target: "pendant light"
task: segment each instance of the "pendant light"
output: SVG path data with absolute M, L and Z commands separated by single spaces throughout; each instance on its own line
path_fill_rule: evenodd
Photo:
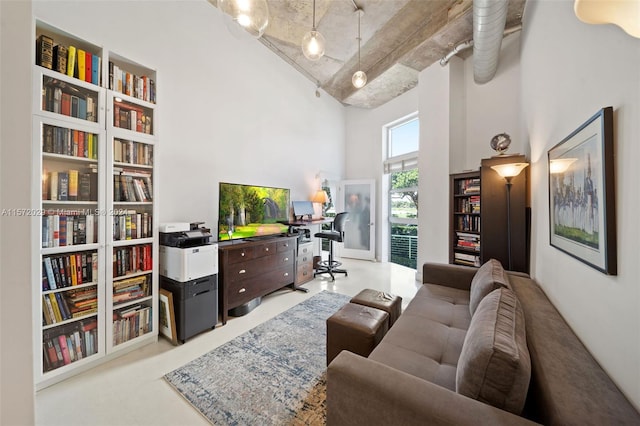
M 302 50 L 305 57 L 311 61 L 315 61 L 319 59 L 324 55 L 325 49 L 325 38 L 320 32 L 316 31 L 315 12 L 315 0 L 313 0 L 313 23 L 312 30 L 305 34 L 302 40 Z
M 361 70 L 360 57 L 361 39 L 360 22 L 361 16 L 365 13 L 360 7 L 355 11 L 358 15 L 358 39 L 357 37 L 358 43 L 358 70 L 353 74 L 352 81 L 353 86 L 359 89 L 365 86 L 367 82 L 367 77 L 365 72 Z
M 237 35 L 236 31 L 240 28 L 248 33 L 256 39 L 261 37 L 268 26 L 269 18 L 269 12 L 267 0 L 217 0 L 217 6 L 222 13 L 225 24 L 232 34 Z M 208 0 L 210 3 L 215 4 L 215 0 Z

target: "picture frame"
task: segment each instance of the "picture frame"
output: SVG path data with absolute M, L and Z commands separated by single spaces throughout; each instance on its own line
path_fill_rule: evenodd
M 159 304 L 159 309 L 160 313 L 159 318 L 159 329 L 160 333 L 169 339 L 174 345 L 178 345 L 177 333 L 175 319 L 173 297 L 172 293 L 165 289 L 160 289 Z
M 550 245 L 564 252 L 590 266 L 608 275 L 617 275 L 614 155 L 613 124 L 613 107 L 604 107 L 568 136 L 548 151 L 549 205 L 549 223 Z

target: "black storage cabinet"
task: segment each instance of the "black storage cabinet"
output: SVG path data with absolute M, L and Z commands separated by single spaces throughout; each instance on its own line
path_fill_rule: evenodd
M 206 330 L 215 328 L 218 318 L 218 295 L 217 274 L 208 276 L 185 282 L 181 282 L 173 280 L 164 276 L 160 276 L 160 287 L 171 292 L 173 296 L 178 341 L 179 339 L 183 344 L 185 340 L 197 334 Z

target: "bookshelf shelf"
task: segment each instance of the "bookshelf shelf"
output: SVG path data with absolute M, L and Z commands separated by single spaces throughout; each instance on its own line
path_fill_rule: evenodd
M 32 234 L 42 242 L 32 252 L 33 267 L 41 272 L 33 282 L 34 306 L 33 322 L 35 351 L 34 364 L 36 390 L 46 387 L 131 348 L 157 340 L 158 328 L 157 226 L 152 218 L 157 215 L 157 190 L 154 177 L 153 156 L 158 140 L 154 126 L 157 107 L 155 100 L 155 71 L 36 18 L 33 44 L 35 61 L 32 74 L 33 151 L 35 166 L 32 177 L 32 210 L 42 214 L 32 214 Z M 144 182 L 136 182 L 139 198 L 114 202 L 114 176 L 124 172 Z M 112 91 L 112 64 L 124 71 L 124 94 Z M 114 278 L 113 260 L 117 254 L 126 262 L 120 272 L 136 270 Z M 142 288 L 128 298 L 129 285 L 135 287 L 137 282 Z M 120 292 L 118 297 L 128 299 L 114 304 L 113 299 L 116 289 Z M 116 106 L 124 112 L 115 119 Z M 113 234 L 122 224 L 123 234 Z M 121 149 L 114 158 L 116 144 Z

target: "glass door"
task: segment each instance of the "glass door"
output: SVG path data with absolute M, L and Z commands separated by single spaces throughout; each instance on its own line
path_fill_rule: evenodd
M 345 240 L 342 248 L 340 252 L 340 256 L 358 259 L 371 260 L 375 260 L 375 180 L 371 179 L 365 179 L 361 180 L 349 180 L 340 182 L 339 187 L 339 206 L 341 207 L 336 213 L 343 211 L 350 213 L 345 228 Z

